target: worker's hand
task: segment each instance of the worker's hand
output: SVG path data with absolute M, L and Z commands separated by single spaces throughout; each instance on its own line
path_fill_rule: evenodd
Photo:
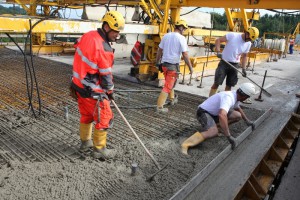
M 221 59 L 222 59 L 222 53 L 218 52 L 217 53 L 217 57 Z
M 115 100 L 115 96 L 113 92 L 112 92 L 107 95 L 109 100 Z
M 242 76 L 245 77 L 247 76 L 247 73 L 245 68 L 243 68 L 242 71 Z
M 245 121 L 247 125 L 247 126 L 251 126 L 252 130 L 256 129 L 255 128 L 255 125 L 253 121 L 252 121 L 249 120 Z
M 104 93 L 96 93 L 92 95 L 92 98 L 97 100 L 102 101 L 105 99 L 109 100 L 107 99 L 109 99 L 107 95 Z
M 229 142 L 231 145 L 231 149 L 234 150 L 236 148 L 237 144 L 236 140 L 233 136 L 229 135 L 231 136 L 227 136 L 227 138 Z

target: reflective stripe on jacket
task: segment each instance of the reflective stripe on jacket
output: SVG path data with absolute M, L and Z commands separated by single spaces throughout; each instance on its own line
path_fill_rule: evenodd
M 91 31 L 83 35 L 78 41 L 75 46 L 76 50 L 74 57 L 73 70 L 73 77 L 72 82 L 78 87 L 73 87 L 84 97 L 90 97 L 98 93 L 105 93 L 114 88 L 112 73 L 112 68 L 114 60 L 114 52 L 109 43 L 105 39 L 105 34 L 99 29 L 96 31 Z M 79 87 L 83 90 L 78 90 Z M 84 90 L 85 94 L 82 94 Z

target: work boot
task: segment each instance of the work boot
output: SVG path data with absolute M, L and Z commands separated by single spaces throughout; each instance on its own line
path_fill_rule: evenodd
M 86 141 L 81 141 L 81 145 L 79 149 L 79 151 L 83 153 L 84 152 L 88 151 L 92 146 L 93 148 L 93 143 L 91 139 Z
M 114 158 L 116 154 L 116 151 L 111 149 L 103 148 L 102 149 L 94 148 L 93 151 L 93 158 L 96 159 L 100 159 L 105 160 Z
M 84 152 L 88 150 L 89 148 L 93 146 L 91 139 L 92 131 L 92 123 L 87 124 L 81 123 L 80 124 L 80 135 L 81 145 L 79 149 L 80 152 Z
M 299 98 L 300 98 L 300 93 L 295 94 L 296 97 Z
M 157 103 L 157 107 L 163 107 L 168 97 L 168 93 L 167 93 L 163 91 L 162 90 L 158 98 Z
M 94 131 L 93 142 L 94 148 L 99 149 L 105 148 L 106 146 L 107 135 L 107 131 L 103 130 L 101 130 L 95 129 Z
M 172 106 L 173 106 L 178 103 L 178 96 L 179 95 L 175 94 L 174 98 L 169 101 L 171 102 L 167 103 Z
M 188 155 L 188 148 L 191 147 L 195 146 L 199 144 L 205 140 L 205 139 L 201 133 L 199 132 L 197 132 L 195 133 L 183 142 L 181 146 L 181 152 L 186 155 Z
M 161 113 L 167 113 L 168 112 L 168 108 L 166 108 L 160 107 L 162 108 L 157 107 L 156 110 L 156 112 Z

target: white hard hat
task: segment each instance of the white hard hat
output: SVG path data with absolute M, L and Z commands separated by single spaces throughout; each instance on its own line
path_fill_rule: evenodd
M 251 83 L 245 83 L 241 84 L 239 88 L 242 92 L 243 93 L 249 96 L 249 97 L 255 94 L 255 86 Z

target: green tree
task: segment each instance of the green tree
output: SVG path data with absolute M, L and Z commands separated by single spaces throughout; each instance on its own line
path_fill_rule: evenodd
M 26 15 L 26 11 L 22 8 L 21 8 L 18 6 L 5 7 L 1 5 L 0 6 L 0 14 L 5 14 L 20 15 Z
M 293 33 L 298 23 L 300 23 L 300 15 L 277 14 L 274 15 L 264 14 L 266 15 L 261 16 L 259 20 L 257 21 L 253 21 L 253 26 L 257 27 L 260 31 L 260 36 L 261 36 L 266 32 L 287 33 Z M 226 30 L 228 25 L 227 18 L 225 12 L 221 14 L 213 12 L 212 11 L 211 16 L 214 22 L 213 25 L 213 29 L 218 30 Z

